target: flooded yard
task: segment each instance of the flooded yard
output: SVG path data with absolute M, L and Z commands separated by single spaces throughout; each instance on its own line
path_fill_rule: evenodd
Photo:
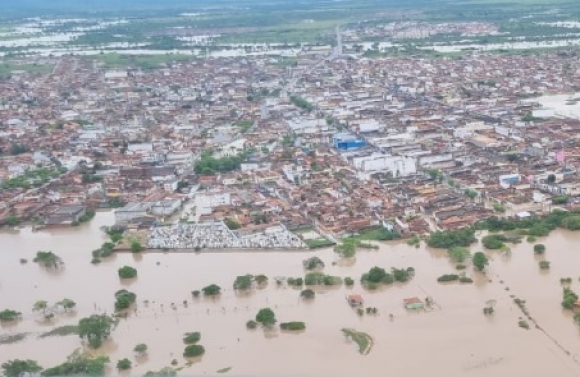
M 181 375 L 214 375 L 219 369 L 230 368 L 228 376 L 381 376 L 388 374 L 411 376 L 432 373 L 449 376 L 488 376 L 541 375 L 576 376 L 580 374 L 580 334 L 570 315 L 562 310 L 560 277 L 572 277 L 572 288 L 580 292 L 580 254 L 576 251 L 580 235 L 559 230 L 540 242 L 548 247 L 545 256 L 551 263 L 550 271 L 540 272 L 531 244 L 524 242 L 512 247 L 511 256 L 489 252 L 491 260 L 485 275 L 469 268 L 465 272 L 474 279 L 474 284 L 438 283 L 436 278 L 447 273 L 457 273 L 444 250 L 412 247 L 402 242 L 381 244 L 380 250 L 360 250 L 352 260 L 341 260 L 330 248 L 312 252 L 244 252 L 117 254 L 97 265 L 90 264 L 91 252 L 107 239 L 98 227 L 113 223 L 112 213 L 99 213 L 91 223 L 72 229 L 35 232 L 25 230 L 0 233 L 0 310 L 13 309 L 23 312 L 23 320 L 14 325 L 2 325 L 1 334 L 29 333 L 24 341 L 0 346 L 0 363 L 13 358 L 35 359 L 44 367 L 54 366 L 82 344 L 77 335 L 37 339 L 38 335 L 55 327 L 75 323 L 81 318 L 94 313 L 113 313 L 114 293 L 123 287 L 137 294 L 137 306 L 127 319 L 121 319 L 111 338 L 96 353 L 111 356 L 110 374 L 117 374 L 114 366 L 117 360 L 127 357 L 134 361 L 133 376 L 170 366 L 173 359 L 177 359 Z M 302 260 L 315 255 L 325 261 L 324 273 L 356 279 L 355 287 L 318 287 L 313 301 L 300 300 L 300 289 L 275 284 L 274 277 L 304 277 Z M 409 282 L 367 291 L 360 286 L 359 277 L 374 265 L 387 269 L 414 267 L 417 275 Z M 246 323 L 263 307 L 272 307 L 279 322 L 304 321 L 307 329 L 299 333 L 246 329 Z M 48 324 L 31 308 L 37 300 L 57 301 L 69 297 L 77 302 L 76 315 L 59 315 Z M 232 286 L 235 276 L 247 274 L 266 274 L 270 279 L 268 286 L 248 293 L 234 293 Z M 183 356 L 183 334 L 199 330 L 206 354 L 188 366 Z M 66 264 L 57 271 L 46 270 L 31 261 L 37 250 L 53 250 Z M 373 337 L 373 348 L 368 355 L 359 355 L 357 345 L 345 339 L 342 328 L 351 328 Z M 531 316 L 541 328 L 523 329 L 517 326 L 522 313 L 513 302 L 512 295 L 525 300 Z M 347 303 L 345 297 L 351 294 L 362 294 L 365 306 L 378 308 L 378 314 L 360 316 Z M 406 311 L 402 300 L 409 297 L 431 298 L 435 301 L 431 311 Z M 213 283 L 223 288 L 220 298 L 193 298 L 190 292 Z M 138 269 L 138 278 L 126 281 L 119 280 L 117 269 L 125 265 Z M 148 357 L 136 361 L 132 349 L 138 342 L 149 345 Z M 495 314 L 486 316 L 481 312 L 489 299 L 496 301 Z M 20 258 L 26 258 L 29 262 L 21 265 Z M 482 250 L 480 244 L 471 251 Z

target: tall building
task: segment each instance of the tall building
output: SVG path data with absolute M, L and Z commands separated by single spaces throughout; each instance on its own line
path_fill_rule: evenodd
M 343 51 L 342 38 L 340 30 L 340 28 L 337 24 L 336 29 L 336 40 L 337 44 L 335 48 L 335 56 L 337 56 L 338 57 L 343 55 Z

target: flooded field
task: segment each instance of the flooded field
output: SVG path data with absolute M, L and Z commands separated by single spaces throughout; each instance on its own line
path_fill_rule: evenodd
M 455 272 L 444 251 L 413 247 L 401 242 L 382 244 L 379 250 L 359 251 L 353 260 L 342 261 L 329 249 L 312 252 L 282 252 L 173 254 L 167 253 L 118 254 L 98 265 L 91 265 L 91 251 L 106 239 L 98 227 L 114 222 L 110 213 L 99 213 L 91 223 L 72 229 L 36 232 L 25 230 L 0 233 L 0 310 L 11 309 L 22 311 L 24 319 L 16 324 L 0 328 L 2 334 L 29 333 L 24 341 L 0 347 L 0 363 L 13 358 L 34 358 L 44 367 L 54 366 L 82 344 L 77 335 L 37 339 L 38 335 L 55 327 L 75 323 L 81 318 L 94 313 L 113 312 L 114 292 L 125 287 L 138 295 L 136 310 L 120 322 L 109 340 L 97 352 L 111 356 L 110 374 L 118 374 L 113 367 L 117 360 L 127 357 L 135 361 L 132 349 L 138 342 L 149 345 L 149 357 L 135 362 L 131 376 L 169 366 L 175 358 L 183 376 L 213 375 L 220 369 L 232 367 L 227 376 L 383 376 L 387 374 L 416 376 L 436 372 L 437 376 L 501 376 L 554 374 L 562 377 L 580 375 L 580 332 L 569 314 L 562 310 L 560 277 L 572 277 L 572 288 L 580 292 L 580 254 L 577 249 L 580 234 L 558 231 L 542 241 L 547 247 L 545 258 L 551 262 L 550 271 L 540 272 L 531 244 L 524 242 L 512 247 L 511 255 L 488 252 L 491 260 L 485 275 L 468 268 L 466 273 L 474 278 L 474 284 L 440 284 L 435 280 L 442 274 Z M 324 273 L 356 279 L 354 288 L 316 288 L 317 296 L 309 302 L 299 299 L 300 290 L 274 284 L 274 276 L 304 276 L 302 260 L 315 254 L 326 263 Z M 360 275 L 373 267 L 415 267 L 416 277 L 408 283 L 366 292 L 359 284 Z M 305 321 L 307 328 L 300 333 L 246 329 L 245 324 L 263 307 L 272 307 L 279 321 Z M 48 324 L 31 307 L 38 300 L 57 301 L 64 298 L 74 299 L 78 305 L 75 315 L 59 315 Z M 247 273 L 268 275 L 269 286 L 239 295 L 231 289 L 235 277 Z M 199 331 L 206 354 L 188 366 L 182 355 L 184 333 Z M 367 356 L 359 354 L 356 345 L 344 339 L 341 328 L 350 328 L 370 334 L 375 345 Z M 49 271 L 31 262 L 37 250 L 51 250 L 64 259 L 65 265 L 57 271 Z M 359 316 L 344 300 L 347 294 L 362 294 L 366 306 L 378 308 L 378 314 Z M 403 298 L 416 297 L 423 299 L 428 296 L 435 300 L 434 310 L 410 312 L 403 308 Z M 518 327 L 518 319 L 523 316 L 510 295 L 524 299 L 530 314 L 542 329 Z M 212 283 L 220 285 L 224 290 L 219 299 L 192 298 L 191 291 Z M 117 269 L 125 265 L 137 267 L 139 277 L 127 282 L 118 280 Z M 484 317 L 482 309 L 490 299 L 496 300 L 495 314 Z M 28 264 L 20 264 L 21 257 L 29 260 Z

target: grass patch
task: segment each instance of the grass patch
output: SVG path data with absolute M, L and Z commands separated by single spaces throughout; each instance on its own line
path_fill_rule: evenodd
M 398 233 L 390 231 L 385 228 L 381 227 L 372 227 L 361 231 L 357 235 L 352 237 L 360 241 L 364 240 L 385 241 L 392 240 L 400 238 L 400 236 Z
M 330 247 L 336 244 L 326 238 L 322 237 L 320 238 L 304 240 L 305 244 L 311 249 L 329 247 Z
M 0 336 L 0 345 L 6 345 L 15 343 L 19 342 L 23 340 L 27 337 L 28 333 L 17 333 L 19 334 L 8 335 L 8 334 Z
M 27 73 L 34 74 L 47 74 L 51 72 L 55 65 L 45 64 L 25 64 L 9 63 L 5 63 L 0 65 L 0 78 L 6 78 L 16 71 L 23 71 Z
M 66 326 L 63 326 L 55 328 L 51 330 L 40 335 L 39 338 L 44 338 L 54 336 L 60 336 L 77 335 L 79 331 L 79 330 L 78 326 L 74 325 L 70 325 Z
M 178 54 L 168 53 L 160 55 L 147 55 L 143 56 L 137 55 L 126 55 L 115 53 L 104 53 L 106 54 L 95 55 L 87 57 L 87 59 L 96 60 L 102 62 L 105 68 L 111 69 L 116 68 L 137 67 L 146 70 L 156 69 L 168 63 L 188 61 L 196 59 L 196 57 L 191 55 Z
M 373 344 L 373 340 L 371 336 L 363 332 L 358 332 L 352 329 L 344 328 L 340 331 L 342 331 L 346 337 L 351 339 L 357 344 L 359 348 L 359 352 L 363 355 L 369 354 L 372 348 Z

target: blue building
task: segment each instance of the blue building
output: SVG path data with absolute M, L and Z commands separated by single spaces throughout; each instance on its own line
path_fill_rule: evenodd
M 343 150 L 348 150 L 360 148 L 366 146 L 366 142 L 349 133 L 340 133 L 342 134 L 337 134 L 333 136 L 333 145 L 336 149 Z

